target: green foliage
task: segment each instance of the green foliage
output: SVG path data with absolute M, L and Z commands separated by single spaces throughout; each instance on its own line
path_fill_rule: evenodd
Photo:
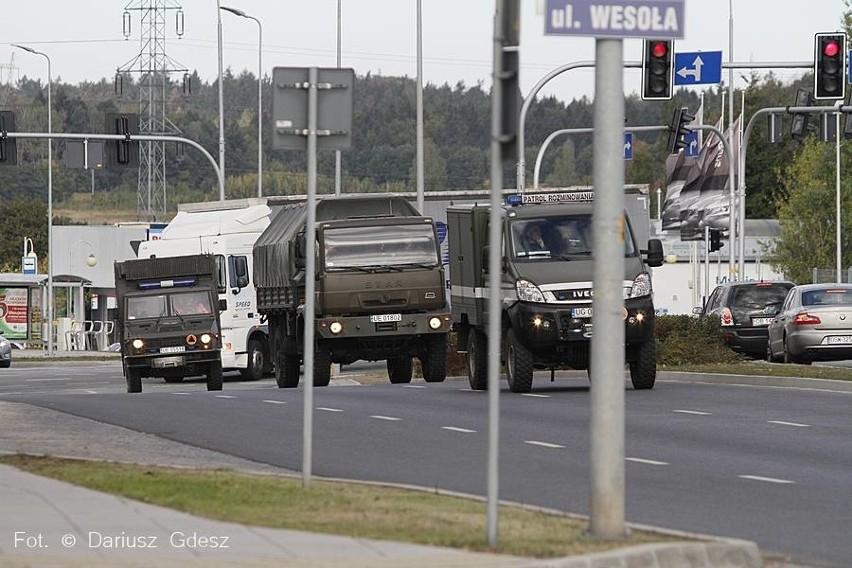
M 721 323 L 715 318 L 698 318 L 686 315 L 664 315 L 655 317 L 655 329 L 657 344 L 657 359 L 658 367 L 718 363 L 731 363 L 739 361 L 740 357 L 723 344 Z
M 33 249 L 39 257 L 40 272 L 44 273 L 47 259 L 47 206 L 45 202 L 33 200 L 10 200 L 3 203 L 3 213 L 0 217 L 0 233 L 3 237 L 0 241 L 0 272 L 20 273 L 21 269 L 21 258 L 24 252 L 24 237 L 32 239 Z

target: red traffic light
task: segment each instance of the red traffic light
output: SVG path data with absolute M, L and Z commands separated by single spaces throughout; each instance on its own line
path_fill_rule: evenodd
M 824 43 L 823 48 L 823 54 L 828 57 L 836 57 L 840 52 L 840 47 L 837 41 L 829 40 Z
M 651 49 L 651 53 L 654 57 L 661 58 L 666 56 L 668 52 L 668 46 L 666 42 L 653 42 Z

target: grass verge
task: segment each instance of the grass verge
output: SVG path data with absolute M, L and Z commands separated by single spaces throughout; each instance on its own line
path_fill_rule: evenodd
M 427 492 L 362 484 L 316 480 L 305 490 L 299 480 L 287 477 L 255 475 L 218 470 L 194 470 L 21 455 L 0 456 L 0 462 L 37 474 L 104 492 L 175 509 L 210 519 L 283 529 L 289 529 L 365 538 L 408 542 L 529 557 L 546 558 L 592 553 L 646 543 L 684 541 L 684 538 L 636 530 L 623 540 L 595 540 L 586 534 L 587 523 L 583 520 L 510 506 L 501 506 L 499 516 L 501 534 L 498 547 L 491 549 L 486 542 L 486 504 L 479 501 Z
M 659 371 L 673 371 L 694 372 L 735 375 L 790 377 L 842 380 L 848 381 L 852 380 L 852 368 L 836 367 L 829 367 L 810 365 L 770 363 L 761 361 L 745 361 L 733 363 L 661 365 L 657 367 Z

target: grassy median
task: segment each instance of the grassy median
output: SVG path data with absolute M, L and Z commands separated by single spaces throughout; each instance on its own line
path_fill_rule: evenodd
M 647 543 L 681 541 L 685 539 L 644 531 L 632 531 L 627 538 L 615 540 L 596 540 L 586 535 L 587 521 L 510 506 L 501 506 L 499 514 L 499 545 L 492 550 L 486 543 L 486 504 L 479 501 L 427 492 L 361 484 L 313 480 L 309 489 L 303 489 L 301 479 L 277 476 L 255 475 L 219 470 L 196 470 L 20 455 L 0 456 L 0 462 L 29 472 L 112 494 L 171 508 L 211 519 L 282 529 L 291 529 L 364 538 L 400 541 L 513 555 L 544 558 L 582 554 Z

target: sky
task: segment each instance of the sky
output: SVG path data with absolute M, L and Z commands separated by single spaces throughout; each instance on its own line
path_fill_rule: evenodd
M 417 0 L 124 0 L 15 0 L 5 5 L 0 35 L 0 84 L 23 77 L 47 81 L 46 59 L 10 46 L 14 43 L 24 44 L 49 55 L 52 79 L 70 83 L 114 78 L 116 69 L 130 62 L 141 52 L 141 6 L 166 5 L 165 50 L 176 67 L 198 72 L 202 79 L 212 83 L 218 75 L 217 4 L 240 9 L 262 22 L 262 74 L 270 75 L 274 67 L 337 67 L 339 21 L 341 28 L 341 67 L 352 67 L 357 75 L 416 76 Z M 733 15 L 734 62 L 812 62 L 815 33 L 839 30 L 846 6 L 843 0 L 811 0 L 805 3 L 782 0 L 685 0 L 685 39 L 675 41 L 675 52 L 722 51 L 725 63 L 729 60 L 729 23 Z M 494 0 L 421 0 L 423 83 L 490 87 Z M 520 85 L 524 97 L 548 72 L 567 63 L 594 60 L 595 40 L 590 37 L 544 36 L 543 0 L 521 0 Z M 223 11 L 221 15 L 224 67 L 239 75 L 243 70 L 258 73 L 258 23 Z M 594 69 L 578 69 L 561 74 L 540 91 L 566 102 L 583 96 L 594 97 Z M 641 57 L 641 40 L 627 38 L 623 43 L 624 61 L 638 61 Z M 639 92 L 641 78 L 639 69 L 625 69 L 624 92 Z M 785 82 L 801 76 L 806 69 L 777 69 L 773 72 Z M 177 6 L 183 11 L 183 33 L 179 38 L 176 33 Z M 746 70 L 735 72 L 735 87 L 743 87 Z M 126 39 L 123 22 L 126 8 L 131 27 Z

